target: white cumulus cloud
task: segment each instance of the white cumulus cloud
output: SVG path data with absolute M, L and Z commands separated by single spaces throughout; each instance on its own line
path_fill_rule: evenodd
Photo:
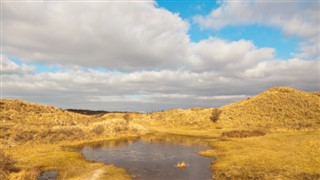
M 207 16 L 198 16 L 194 17 L 194 20 L 199 23 L 202 27 L 207 28 L 219 29 L 228 26 L 257 23 L 266 25 L 270 25 L 281 28 L 286 33 L 292 35 L 296 35 L 309 38 L 314 37 L 319 37 L 320 16 L 319 15 L 319 2 L 315 1 L 261 1 L 257 0 L 253 1 L 232 1 L 224 0 L 218 9 L 213 9 Z
M 154 2 L 148 1 L 127 4 L 119 2 L 93 3 L 85 2 L 81 3 L 65 2 L 64 3 L 44 1 L 35 3 L 25 2 L 3 2 L 3 46 L 4 52 L 8 55 L 17 56 L 22 59 L 34 62 L 49 64 L 77 65 L 94 67 L 101 66 L 112 69 L 121 69 L 128 70 L 140 68 L 167 67 L 180 62 L 185 57 L 186 49 L 189 39 L 186 33 L 189 25 L 178 16 L 164 9 L 157 8 Z

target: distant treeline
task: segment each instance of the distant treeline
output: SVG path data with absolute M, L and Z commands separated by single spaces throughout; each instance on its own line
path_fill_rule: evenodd
M 66 111 L 74 112 L 77 113 L 87 115 L 102 115 L 110 113 L 127 113 L 129 112 L 123 111 L 108 111 L 98 110 L 96 111 L 92 110 L 76 109 L 66 109 Z

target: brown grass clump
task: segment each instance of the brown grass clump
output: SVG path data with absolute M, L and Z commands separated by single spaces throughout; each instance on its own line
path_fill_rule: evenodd
M 8 179 L 11 180 L 33 180 L 37 179 L 40 174 L 40 170 L 37 168 L 31 167 L 33 168 L 28 168 L 20 171 L 17 173 L 11 174 Z
M 19 170 L 15 165 L 16 162 L 12 159 L 6 155 L 4 153 L 1 149 L 0 151 L 0 179 L 6 179 L 7 175 L 11 173 L 11 172 L 15 172 Z
M 134 120 L 133 119 L 133 118 L 130 113 L 125 113 L 123 117 L 127 122 Z
M 105 129 L 104 129 L 103 125 L 99 124 L 100 125 L 95 126 L 91 131 L 98 135 L 102 134 L 103 133 Z
M 250 131 L 246 130 L 231 130 L 233 131 L 224 132 L 222 133 L 222 137 L 239 138 L 252 137 L 259 136 L 263 136 L 267 133 L 265 131 L 261 130 L 254 130 Z

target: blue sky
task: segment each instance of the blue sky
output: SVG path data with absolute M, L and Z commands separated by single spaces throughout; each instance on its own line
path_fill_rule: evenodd
M 287 59 L 292 57 L 292 53 L 298 51 L 298 46 L 299 40 L 297 37 L 284 35 L 279 28 L 264 25 L 255 23 L 248 25 L 233 25 L 225 27 L 219 30 L 203 29 L 197 24 L 192 21 L 193 17 L 197 15 L 202 15 L 204 16 L 208 14 L 214 9 L 218 8 L 221 5 L 216 1 L 203 1 L 199 0 L 191 1 L 170 1 L 158 0 L 157 3 L 159 7 L 164 8 L 174 13 L 178 13 L 180 17 L 186 20 L 190 23 L 190 28 L 188 32 L 190 38 L 193 42 L 197 42 L 201 40 L 206 39 L 211 36 L 221 38 L 226 40 L 233 41 L 244 39 L 253 41 L 257 47 L 271 47 L 276 49 L 275 56 L 280 59 Z

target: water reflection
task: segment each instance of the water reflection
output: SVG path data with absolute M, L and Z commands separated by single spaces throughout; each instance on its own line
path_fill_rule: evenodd
M 178 135 L 171 135 L 159 133 L 155 134 L 147 134 L 141 137 L 140 139 L 147 142 L 152 143 L 169 143 L 185 145 L 198 145 L 207 146 L 209 145 L 209 141 L 206 140 L 208 139 L 201 137 L 186 136 Z M 210 140 L 209 138 L 208 140 Z
M 36 179 L 41 180 L 56 180 L 59 173 L 58 171 L 48 171 L 41 173 L 39 177 Z
M 196 152 L 203 150 L 208 149 L 208 146 L 205 146 L 205 141 L 198 139 L 193 139 L 189 137 L 179 136 L 160 136 L 149 135 L 141 137 L 142 140 L 135 139 L 106 142 L 99 145 L 95 144 L 94 146 L 84 146 L 81 150 L 86 159 L 102 162 L 109 164 L 113 164 L 119 167 L 124 167 L 134 179 L 193 179 L 212 179 L 212 174 L 210 168 L 212 158 L 203 157 L 196 154 Z M 183 169 L 175 167 L 177 163 L 183 161 L 190 165 Z
M 130 139 L 120 139 L 107 141 L 92 143 L 85 145 L 86 146 L 93 148 L 105 148 L 103 147 L 110 148 L 118 148 L 124 146 L 128 146 L 126 145 L 131 144 L 138 140 L 138 138 L 132 138 Z

